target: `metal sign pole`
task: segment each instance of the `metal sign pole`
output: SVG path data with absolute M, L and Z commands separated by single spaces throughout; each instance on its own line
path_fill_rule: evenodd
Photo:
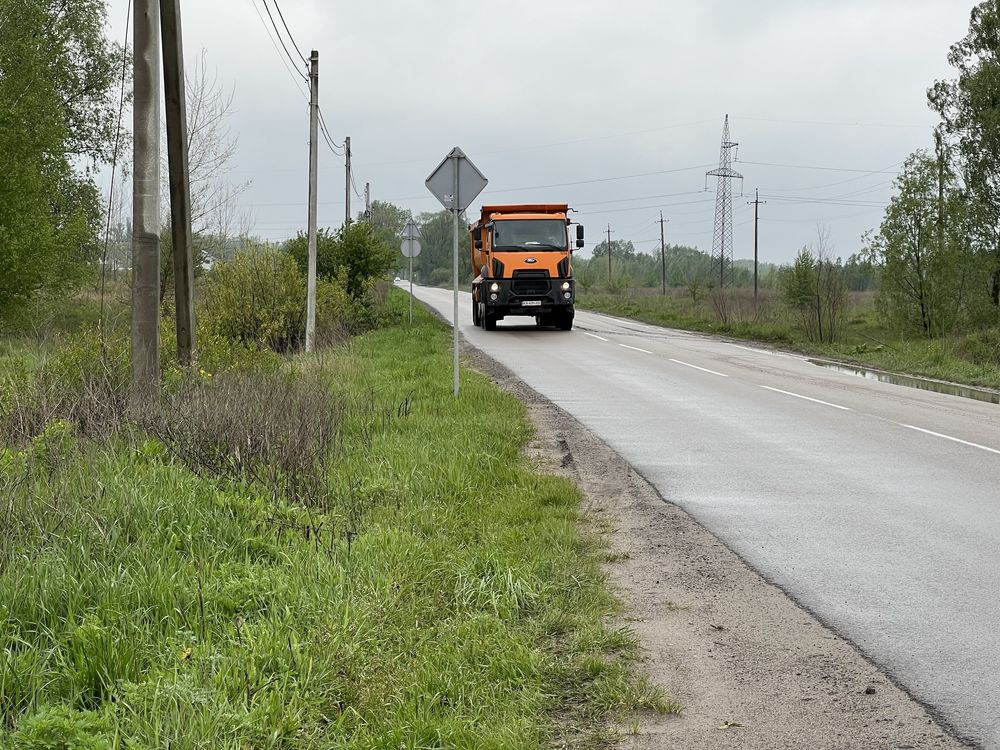
M 459 304 L 459 262 L 458 258 L 459 246 L 460 191 L 459 177 L 460 171 L 460 157 L 456 155 L 452 157 L 454 181 L 454 210 L 453 259 L 453 280 L 454 284 L 453 297 L 453 362 L 454 396 L 458 397 L 459 389 L 459 345 L 458 326 Z
M 411 218 L 407 222 L 404 228 L 404 234 L 402 238 L 401 251 L 409 260 L 409 282 L 410 288 L 409 311 L 409 322 L 412 326 L 413 316 L 413 258 L 417 256 L 421 252 L 420 243 L 416 240 L 420 233 L 418 225 Z
M 425 181 L 425 185 L 440 202 L 444 208 L 454 213 L 453 266 L 453 344 L 454 396 L 459 394 L 459 360 L 458 319 L 459 310 L 458 289 L 459 265 L 459 223 L 461 214 L 489 183 L 485 177 L 466 156 L 459 147 L 455 147 L 438 166 Z

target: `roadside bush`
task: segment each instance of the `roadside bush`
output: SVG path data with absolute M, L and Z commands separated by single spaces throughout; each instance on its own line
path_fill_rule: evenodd
M 281 499 L 312 507 L 326 503 L 323 494 L 328 463 L 332 458 L 343 409 L 320 381 L 292 375 L 250 375 L 239 373 L 225 373 L 215 377 L 188 378 L 176 391 L 165 396 L 159 405 L 135 413 L 135 420 L 145 433 L 156 438 L 175 456 L 199 474 L 244 483 L 256 482 L 271 493 L 274 500 Z
M 38 436 L 48 425 L 58 420 L 68 423 L 81 435 L 93 438 L 107 437 L 118 430 L 124 420 L 130 401 L 130 365 L 128 340 L 122 337 L 109 338 L 103 343 L 95 330 L 85 330 L 67 337 L 63 343 L 41 366 L 38 373 L 25 382 L 0 382 L 0 442 L 19 444 Z
M 206 331 L 247 346 L 265 348 L 284 354 L 298 349 L 305 337 L 306 285 L 304 276 L 293 258 L 287 254 L 257 248 L 238 255 L 230 261 L 216 264 L 206 277 L 199 315 Z
M 397 258 L 396 250 L 385 243 L 370 224 L 352 222 L 332 233 L 328 230 L 319 230 L 317 240 L 317 278 L 330 280 L 339 279 L 352 299 L 358 301 L 365 299 L 374 282 L 384 279 L 396 264 Z M 296 261 L 303 276 L 307 274 L 308 252 L 308 237 L 301 233 L 287 243 L 286 250 Z

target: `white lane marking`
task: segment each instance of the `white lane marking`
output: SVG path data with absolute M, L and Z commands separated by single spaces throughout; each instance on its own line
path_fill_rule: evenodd
M 799 394 L 767 386 L 760 386 L 761 388 L 793 397 L 824 405 L 837 409 L 845 411 L 853 411 L 850 408 L 824 401 Z
M 690 368 L 722 377 L 729 377 L 728 375 L 712 370 L 695 365 L 675 359 L 670 358 L 670 361 Z
M 947 435 L 925 429 L 907 424 L 897 423 L 906 428 L 971 447 L 979 449 L 995 454 L 1000 455 L 1000 450 L 995 449 Z
M 585 331 L 581 331 L 581 333 L 590 337 L 598 339 L 605 342 L 608 342 L 609 340 L 595 334 L 589 333 Z
M 632 346 L 623 344 L 617 344 L 622 347 L 633 350 L 647 354 L 653 354 L 653 352 L 647 350 Z

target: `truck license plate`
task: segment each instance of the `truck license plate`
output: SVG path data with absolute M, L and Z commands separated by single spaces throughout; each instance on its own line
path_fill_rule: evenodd
M 523 307 L 539 306 L 540 307 L 543 303 L 539 300 L 526 300 L 521 303 Z

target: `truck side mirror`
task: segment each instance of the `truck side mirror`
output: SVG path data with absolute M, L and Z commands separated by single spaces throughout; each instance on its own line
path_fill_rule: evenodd
M 576 232 L 576 248 L 584 248 L 584 229 L 583 225 L 577 225 Z
M 475 250 L 481 250 L 483 246 L 482 235 L 482 227 L 477 227 L 473 230 L 472 234 L 474 245 Z

